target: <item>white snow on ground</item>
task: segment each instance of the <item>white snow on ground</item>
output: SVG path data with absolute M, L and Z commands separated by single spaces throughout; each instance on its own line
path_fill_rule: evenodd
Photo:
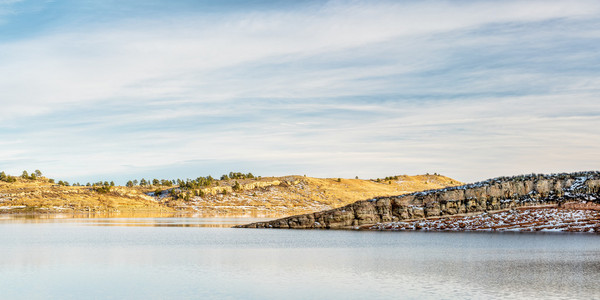
M 471 216 L 447 218 L 433 219 L 402 222 L 380 223 L 369 228 L 376 230 L 420 230 L 441 231 L 445 230 L 452 231 L 555 231 L 582 232 L 596 232 L 600 233 L 600 211 L 553 208 L 522 208 L 519 209 L 495 213 L 487 213 Z

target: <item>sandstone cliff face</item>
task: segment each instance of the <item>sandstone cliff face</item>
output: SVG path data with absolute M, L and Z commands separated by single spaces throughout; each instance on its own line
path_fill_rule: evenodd
M 508 177 L 500 177 L 472 184 L 390 197 L 382 197 L 356 202 L 343 207 L 325 211 L 288 217 L 267 222 L 262 222 L 239 226 L 247 228 L 339 229 L 356 227 L 362 225 L 386 222 L 441 217 L 460 214 L 476 213 L 501 210 L 527 206 L 558 205 L 573 201 L 596 203 L 600 202 L 600 171 L 568 173 L 546 175 L 536 174 Z

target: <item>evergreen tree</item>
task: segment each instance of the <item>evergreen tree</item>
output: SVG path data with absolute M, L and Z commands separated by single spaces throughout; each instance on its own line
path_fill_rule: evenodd
M 233 184 L 232 188 L 234 191 L 238 191 L 241 190 L 241 186 L 238 181 L 235 181 L 234 186 Z

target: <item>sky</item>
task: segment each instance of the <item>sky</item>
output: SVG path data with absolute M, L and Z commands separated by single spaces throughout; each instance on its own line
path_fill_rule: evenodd
M 0 0 L 0 169 L 14 175 L 39 169 L 48 177 L 83 183 L 109 179 L 121 183 L 134 178 L 192 178 L 238 171 L 262 176 L 303 175 L 316 177 L 371 178 L 408 174 L 439 173 L 468 183 L 504 175 L 600 170 L 600 1 L 293 1 L 53 0 Z

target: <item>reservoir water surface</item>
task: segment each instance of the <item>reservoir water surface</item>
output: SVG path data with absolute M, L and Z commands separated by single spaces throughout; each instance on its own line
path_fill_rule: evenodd
M 237 229 L 225 228 L 236 224 L 251 222 L 256 219 L 177 218 L 23 219 L 5 218 L 0 221 L 0 298 L 9 299 L 302 299 L 600 299 L 600 236 L 593 234 L 543 233 L 417 232 L 378 232 L 356 231 Z

